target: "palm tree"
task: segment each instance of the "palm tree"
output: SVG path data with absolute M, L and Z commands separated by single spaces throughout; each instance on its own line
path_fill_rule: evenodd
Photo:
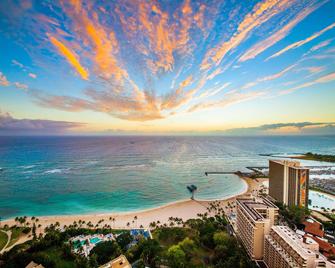
M 127 221 L 127 227 L 131 226 L 130 225 L 129 221 L 128 223 Z
M 137 226 L 137 220 L 138 218 L 135 214 L 134 219 L 136 223 L 136 228 Z
M 113 222 L 113 227 L 115 230 L 115 222 L 116 220 L 113 216 L 112 220 Z

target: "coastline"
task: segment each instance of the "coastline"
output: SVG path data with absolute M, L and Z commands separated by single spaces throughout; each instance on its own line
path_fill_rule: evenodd
M 151 222 L 158 221 L 162 224 L 167 223 L 168 225 L 170 216 L 181 218 L 185 221 L 192 218 L 197 218 L 197 214 L 206 212 L 208 206 L 211 202 L 218 201 L 221 206 L 225 206 L 237 197 L 252 192 L 260 183 L 255 180 L 245 177 L 241 177 L 246 186 L 239 193 L 228 196 L 221 199 L 205 200 L 193 200 L 189 199 L 185 200 L 180 200 L 152 208 L 137 211 L 104 213 L 73 215 L 38 216 L 39 222 L 38 222 L 41 226 L 37 231 L 42 233 L 46 226 L 59 222 L 61 227 L 67 226 L 76 222 L 80 221 L 90 222 L 95 225 L 102 220 L 104 221 L 100 223 L 100 227 L 106 224 L 111 226 L 114 229 L 121 229 L 138 228 L 142 225 L 144 228 L 148 228 Z M 6 224 L 10 226 L 17 224 L 13 218 L 12 218 L 1 221 L 2 226 Z M 110 218 L 115 218 L 115 221 L 110 220 Z M 136 215 L 137 220 L 133 220 Z M 30 217 L 26 218 L 30 221 Z M 126 226 L 129 222 L 130 226 Z M 82 227 L 86 227 L 85 223 Z

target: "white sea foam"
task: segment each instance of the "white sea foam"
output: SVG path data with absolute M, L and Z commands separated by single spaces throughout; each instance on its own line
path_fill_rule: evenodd
M 23 169 L 30 169 L 35 167 L 35 165 L 29 165 L 25 166 L 22 166 Z
M 62 173 L 62 169 L 51 169 L 53 170 L 48 170 L 43 173 L 47 174 L 53 174 Z

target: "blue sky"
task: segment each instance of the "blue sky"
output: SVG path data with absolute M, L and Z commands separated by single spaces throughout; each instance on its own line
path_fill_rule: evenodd
M 195 132 L 208 133 L 233 129 L 250 128 L 254 131 L 256 126 L 273 125 L 274 129 L 262 128 L 263 133 L 333 133 L 335 118 L 335 12 L 335 1 L 304 1 L 282 0 L 266 1 L 84 1 L 27 1 L 0 1 L 0 40 L 0 131 L 22 132 L 29 124 L 29 131 L 55 133 L 191 133 Z M 298 122 L 309 122 L 302 126 Z

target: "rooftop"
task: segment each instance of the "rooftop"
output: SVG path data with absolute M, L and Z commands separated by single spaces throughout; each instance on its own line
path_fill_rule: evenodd
M 302 239 L 302 237 L 297 234 L 287 226 L 272 226 L 272 230 L 276 233 L 288 244 L 301 256 L 306 258 L 311 255 L 313 255 L 316 253 L 311 250 L 307 248 L 307 245 L 315 244 L 316 246 L 317 242 L 310 238 L 308 239 Z
M 301 166 L 299 161 L 285 160 L 280 160 L 277 159 L 273 160 L 269 160 L 269 162 L 273 162 L 283 165 L 293 168 L 298 169 L 307 169 L 306 167 L 302 166 Z
M 120 256 L 109 262 L 99 267 L 102 268 L 132 268 L 131 264 L 129 263 L 127 259 L 124 255 L 120 255 Z
M 307 233 L 311 234 L 315 236 L 324 237 L 324 231 L 322 229 L 322 225 L 320 223 L 316 222 L 304 221 L 303 224 L 305 226 L 304 231 Z
M 256 221 L 266 219 L 259 211 L 259 210 L 272 208 L 276 208 L 278 209 L 272 202 L 265 198 L 237 198 L 237 202 L 239 203 L 241 207 L 243 207 L 252 218 Z

